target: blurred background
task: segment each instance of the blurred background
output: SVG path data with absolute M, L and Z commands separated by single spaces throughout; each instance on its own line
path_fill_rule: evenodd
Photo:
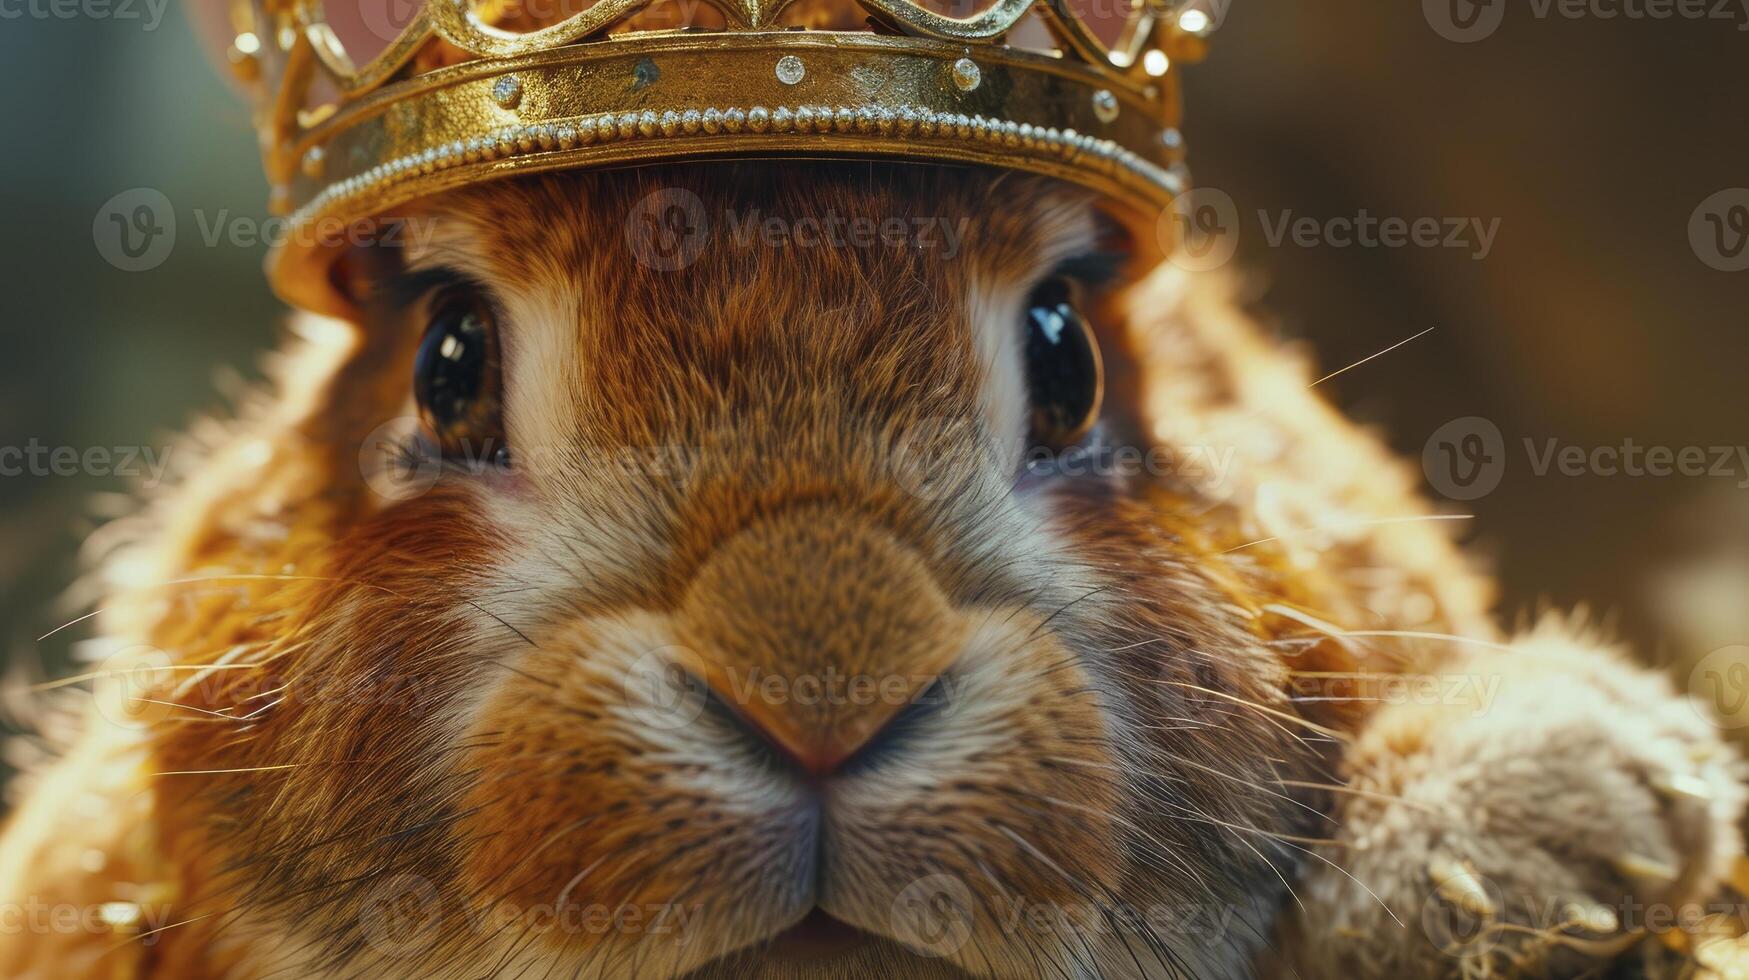
M 1646 6 L 1597 0 L 1576 17 L 1555 6 L 1462 0 L 1237 0 L 1211 8 L 1219 27 L 1207 62 L 1185 69 L 1190 156 L 1198 182 L 1229 197 L 1237 214 L 1235 270 L 1284 343 L 1309 343 L 1326 373 L 1434 327 L 1433 331 L 1324 385 L 1329 395 L 1413 459 L 1450 423 L 1499 432 L 1494 490 L 1449 506 L 1476 514 L 1467 536 L 1501 574 L 1508 620 L 1548 604 L 1586 603 L 1655 658 L 1689 660 L 1719 646 L 1749 642 L 1749 449 L 1749 396 L 1743 356 L 1749 321 L 1749 261 L 1749 190 L 1749 126 L 1749 10 L 1701 5 L 1728 17 L 1649 19 L 1604 15 Z M 234 240 L 263 221 L 265 190 L 247 110 L 199 50 L 182 6 L 162 0 L 89 1 L 67 18 L 45 0 L 0 2 L 0 86 L 11 147 L 0 159 L 5 316 L 0 318 L 0 447 L 142 447 L 162 456 L 172 433 L 251 377 L 284 316 L 259 273 L 266 246 Z M 79 542 L 130 479 L 81 465 L 79 475 L 0 475 L 0 639 L 14 668 L 57 664 L 80 630 L 35 638 L 85 610 L 68 598 Z M 1697 447 L 1729 449 L 1729 471 L 1702 476 L 1538 475 L 1533 464 L 1551 443 L 1560 447 Z M 1271 240 L 1283 221 L 1355 219 L 1365 215 L 1477 227 L 1454 247 L 1339 247 L 1330 235 Z M 114 213 L 127 219 L 152 190 L 163 195 L 178 227 L 170 251 L 144 260 L 115 254 Z

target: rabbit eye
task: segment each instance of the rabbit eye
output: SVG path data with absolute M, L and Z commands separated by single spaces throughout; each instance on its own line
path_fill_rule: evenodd
M 1035 445 L 1062 448 L 1075 444 L 1098 419 L 1103 387 L 1102 363 L 1092 329 L 1076 308 L 1072 284 L 1062 277 L 1052 277 L 1037 287 L 1027 302 L 1025 360 L 1030 406 L 1031 440 Z
M 480 460 L 496 460 L 505 454 L 499 414 L 499 362 L 496 330 L 491 313 L 478 295 L 460 290 L 439 294 L 432 306 L 433 313 L 414 359 L 414 390 L 421 417 L 448 456 L 468 455 Z

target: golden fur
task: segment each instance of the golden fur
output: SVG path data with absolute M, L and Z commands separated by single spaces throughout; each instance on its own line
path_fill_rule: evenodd
M 1165 268 L 1100 300 L 1096 319 L 1110 372 L 1106 438 L 1171 454 L 1148 475 L 1055 477 L 1017 489 L 1014 325 L 1031 283 L 1107 236 L 1084 195 L 1045 180 L 975 170 L 819 163 L 716 165 L 546 177 L 455 192 L 416 217 L 435 232 L 406 258 L 412 270 L 449 266 L 490 287 L 500 303 L 511 474 L 447 468 L 425 492 L 383 496 L 368 448 L 408 404 L 418 314 L 383 306 L 357 329 L 311 322 L 286 355 L 272 396 L 206 439 L 204 460 L 124 531 L 108 556 L 103 635 L 161 651 L 179 667 L 132 725 L 98 713 L 77 748 L 27 798 L 0 844 L 0 892 L 78 904 L 138 900 L 158 929 L 125 941 L 86 932 L 2 939 L 6 976 L 482 976 L 1232 976 L 1290 967 L 1305 976 L 1387 976 L 1551 961 L 1516 937 L 1476 956 L 1433 954 L 1412 921 L 1432 894 L 1428 866 L 1467 866 L 1488 877 L 1584 865 L 1559 883 L 1591 902 L 1705 897 L 1737 850 L 1738 786 L 1727 751 L 1651 677 L 1543 635 L 1510 656 L 1489 624 L 1489 583 L 1469 568 L 1399 462 L 1319 400 L 1303 361 L 1265 338 L 1220 289 Z M 964 248 L 780 246 L 734 239 L 727 216 L 965 219 Z M 636 260 L 626 223 L 651 196 L 684 192 L 713 220 L 691 264 L 669 270 Z M 1371 678 L 1423 672 L 1501 680 L 1500 708 L 1381 704 Z M 768 957 L 761 943 L 816 905 L 880 939 L 823 959 Z M 805 704 L 748 694 L 756 680 L 834 676 L 891 680 L 895 699 Z M 1623 885 L 1599 850 L 1615 844 L 1678 869 L 1671 882 Z M 572 903 L 638 911 L 639 923 L 580 929 L 537 913 Z M 909 918 L 917 898 L 950 903 L 964 932 L 940 947 Z M 1712 797 L 1697 811 L 1664 810 L 1651 787 L 1673 772 Z M 1531 695 L 1554 677 L 1584 692 L 1552 721 Z M 1139 926 L 1136 915 L 1221 910 L 1221 925 Z M 1570 836 L 1617 817 L 1633 825 L 1620 841 L 1573 844 Z M 1546 801 L 1550 765 L 1595 773 Z M 1476 817 L 1492 806 L 1512 815 L 1512 834 Z M 1550 723 L 1571 749 L 1537 755 Z M 1655 738 L 1618 719 L 1641 713 Z

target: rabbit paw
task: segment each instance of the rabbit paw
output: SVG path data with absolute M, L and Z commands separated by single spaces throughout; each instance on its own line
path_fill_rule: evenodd
M 1625 665 L 1614 655 L 1543 630 L 1507 650 L 1464 662 L 1465 688 L 1479 693 L 1461 702 L 1384 707 L 1360 734 L 1347 755 L 1348 785 L 1339 792 L 1334 841 L 1308 862 L 1285 945 L 1301 977 L 1573 977 L 1606 963 L 1651 933 L 1693 927 L 1742 844 L 1736 825 L 1745 803 L 1739 763 L 1707 718 L 1660 677 Z

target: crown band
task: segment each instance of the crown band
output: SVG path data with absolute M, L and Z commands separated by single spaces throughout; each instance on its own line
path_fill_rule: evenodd
M 275 211 L 291 214 L 294 234 L 269 257 L 269 275 L 282 296 L 299 306 L 342 315 L 349 310 L 324 273 L 332 255 L 295 231 L 323 222 L 385 214 L 417 198 L 496 177 L 576 168 L 739 157 L 883 158 L 991 165 L 1067 179 L 1098 191 L 1136 231 L 1144 250 L 1156 245 L 1155 219 L 1186 183 L 1176 128 L 1177 79 L 1156 50 L 1158 69 L 1118 68 L 1100 51 L 1096 63 L 1076 54 L 1090 37 L 1083 26 L 1050 7 L 1040 16 L 1075 44 L 1049 55 L 974 36 L 953 40 L 866 31 L 800 29 L 648 30 L 573 39 L 571 27 L 545 38 L 540 30 L 504 43 L 523 53 L 484 55 L 422 72 L 409 60 L 420 36 L 448 41 L 473 19 L 460 8 L 431 7 L 420 14 L 384 56 L 354 73 L 324 29 L 278 34 L 277 98 L 263 124 Z M 313 77 L 326 70 L 341 94 L 330 106 L 304 108 Z M 1027 0 L 1004 0 L 993 11 L 1010 23 L 1027 10 Z M 880 10 L 908 10 L 908 0 L 862 0 Z M 645 0 L 614 0 L 629 10 Z

